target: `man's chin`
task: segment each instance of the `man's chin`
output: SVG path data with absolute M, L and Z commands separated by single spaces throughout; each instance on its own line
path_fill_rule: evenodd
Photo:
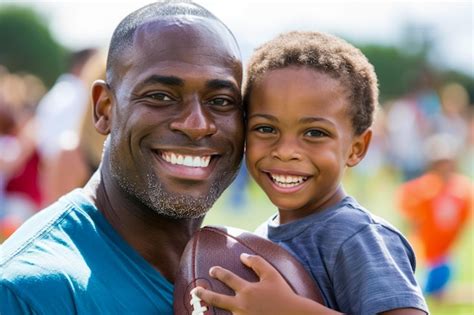
M 211 208 L 222 192 L 217 187 L 217 186 L 212 185 L 208 191 L 197 196 L 190 195 L 182 193 L 169 192 L 164 189 L 156 189 L 149 195 L 144 198 L 138 197 L 149 206 L 156 213 L 170 218 L 179 219 L 199 218 L 204 216 Z

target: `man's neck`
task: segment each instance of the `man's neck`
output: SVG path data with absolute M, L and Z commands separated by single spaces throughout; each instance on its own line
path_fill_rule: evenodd
M 141 203 L 131 199 L 105 171 L 101 170 L 100 178 L 91 179 L 86 188 L 99 210 L 114 228 L 124 239 L 130 245 L 146 260 L 166 278 L 173 284 L 181 255 L 188 241 L 192 235 L 202 225 L 203 217 L 195 219 L 173 219 L 158 214 Z

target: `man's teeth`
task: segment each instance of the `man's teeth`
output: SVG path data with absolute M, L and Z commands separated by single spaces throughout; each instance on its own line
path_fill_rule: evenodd
M 183 155 L 174 153 L 166 152 L 162 152 L 162 158 L 166 161 L 172 164 L 181 165 L 191 167 L 199 167 L 203 168 L 208 166 L 210 162 L 211 156 L 199 156 Z
M 293 187 L 298 185 L 302 183 L 307 180 L 308 177 L 301 176 L 297 176 L 277 175 L 271 174 L 271 177 L 274 183 L 275 183 L 279 186 L 284 187 Z

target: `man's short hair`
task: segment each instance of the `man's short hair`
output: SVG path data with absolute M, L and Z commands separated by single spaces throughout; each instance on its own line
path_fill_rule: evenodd
M 108 52 L 106 69 L 107 71 L 107 83 L 113 81 L 113 70 L 115 66 L 115 62 L 119 59 L 123 51 L 132 45 L 134 33 L 139 26 L 155 20 L 159 17 L 183 15 L 203 17 L 218 21 L 223 24 L 232 36 L 232 32 L 221 21 L 205 8 L 191 1 L 183 0 L 177 1 L 169 0 L 156 2 L 143 7 L 131 13 L 122 20 L 116 28 L 112 36 Z
M 350 104 L 349 112 L 355 134 L 360 135 L 372 125 L 376 108 L 378 104 L 378 93 L 377 78 L 373 67 L 361 51 L 345 41 L 334 36 L 318 32 L 303 32 L 296 31 L 282 34 L 256 49 L 249 63 L 247 71 L 247 77 L 244 90 L 244 104 L 247 109 L 252 88 L 256 80 L 264 75 L 267 71 L 285 68 L 292 65 L 308 67 L 327 74 L 340 81 L 350 94 L 349 98 Z

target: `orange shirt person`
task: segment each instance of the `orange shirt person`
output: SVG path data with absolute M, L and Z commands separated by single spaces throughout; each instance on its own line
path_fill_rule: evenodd
M 467 222 L 470 214 L 474 198 L 474 193 L 472 181 L 466 177 L 456 173 L 456 158 L 455 139 L 447 135 L 441 134 L 433 136 L 427 140 L 426 148 L 430 162 L 430 168 L 425 174 L 402 185 L 398 192 L 398 198 L 399 206 L 412 225 L 414 236 L 419 244 L 419 254 L 426 262 L 428 269 L 428 274 L 424 292 L 431 294 L 441 293 L 449 281 L 451 270 L 449 259 L 452 248 Z

